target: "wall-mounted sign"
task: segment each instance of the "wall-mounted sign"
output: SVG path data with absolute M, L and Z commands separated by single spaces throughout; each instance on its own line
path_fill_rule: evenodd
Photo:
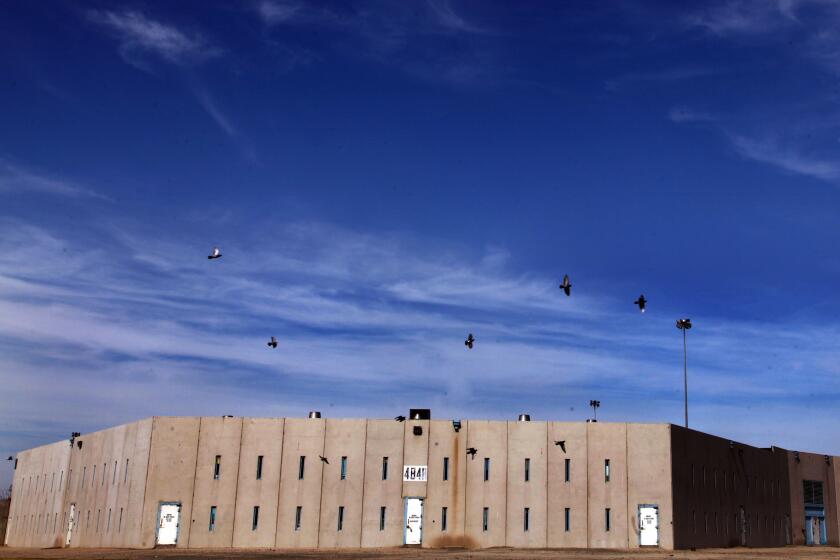
M 404 471 L 403 482 L 427 482 L 427 466 L 423 465 L 405 465 L 403 473 Z

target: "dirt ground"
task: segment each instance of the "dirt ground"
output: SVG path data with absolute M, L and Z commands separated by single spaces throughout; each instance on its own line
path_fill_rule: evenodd
M 0 547 L 0 559 L 31 560 L 156 560 L 269 560 L 273 559 L 292 560 L 342 559 L 351 560 L 371 559 L 380 560 L 517 560 L 534 559 L 571 560 L 575 559 L 594 560 L 614 560 L 628 558 L 632 560 L 677 559 L 744 560 L 786 559 L 795 560 L 828 559 L 840 560 L 840 547 L 794 547 L 759 549 L 709 549 L 693 551 L 609 550 L 517 550 L 504 548 L 473 551 L 449 549 L 436 550 L 401 548 L 329 551 L 302 550 L 268 550 L 264 551 L 163 549 L 145 550 L 101 549 L 58 549 L 44 550 Z

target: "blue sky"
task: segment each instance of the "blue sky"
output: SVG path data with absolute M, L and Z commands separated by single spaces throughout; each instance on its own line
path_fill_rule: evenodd
M 838 210 L 840 203 L 840 5 L 823 0 L 737 1 L 679 6 L 670 2 L 497 3 L 446 1 L 313 3 L 267 0 L 237 3 L 6 2 L 0 22 L 0 384 L 0 455 L 153 414 L 301 416 L 313 408 L 333 417 L 391 417 L 413 406 L 431 407 L 434 417 L 512 418 L 524 411 L 539 419 L 584 420 L 589 398 L 601 399 L 600 419 L 682 423 L 682 341 L 674 319 L 688 315 L 696 326 L 688 335 L 691 427 L 757 444 L 840 454 L 837 401 L 840 396 Z M 565 272 L 572 276 L 573 296 L 567 299 L 556 287 Z M 641 316 L 631 303 L 644 291 L 650 310 Z M 213 244 L 222 247 L 222 260 L 205 259 Z M 478 339 L 472 352 L 461 343 L 469 331 Z M 264 345 L 272 334 L 280 340 L 276 351 Z M 11 479 L 4 463 L 0 483 Z

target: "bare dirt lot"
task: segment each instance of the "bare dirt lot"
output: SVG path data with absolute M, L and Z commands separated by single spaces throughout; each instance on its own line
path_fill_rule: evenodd
M 61 549 L 43 550 L 0 547 L 0 559 L 31 560 L 207 560 L 269 560 L 273 559 L 292 560 L 342 559 L 351 560 L 371 559 L 380 560 L 524 560 L 528 559 L 561 560 L 613 560 L 628 558 L 633 560 L 678 559 L 745 560 L 787 559 L 794 560 L 829 559 L 840 560 L 840 547 L 795 547 L 760 549 L 709 549 L 694 551 L 624 550 L 517 550 L 505 548 L 473 551 L 448 549 L 436 550 L 401 548 L 329 551 L 323 550 L 271 550 L 261 551 L 160 549 L 148 550 L 100 549 Z

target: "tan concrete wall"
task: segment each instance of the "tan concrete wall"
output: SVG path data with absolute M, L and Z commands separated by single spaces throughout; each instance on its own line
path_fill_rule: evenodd
M 457 434 L 449 420 L 426 421 L 158 417 L 81 436 L 82 450 L 62 442 L 19 453 L 8 538 L 11 546 L 52 546 L 63 543 L 69 504 L 77 504 L 78 520 L 71 546 L 154 547 L 160 502 L 181 503 L 180 547 L 358 548 L 401 545 L 404 537 L 404 496 L 424 497 L 423 547 L 558 547 L 637 548 L 639 504 L 658 505 L 661 549 L 732 545 L 739 543 L 737 512 L 745 506 L 749 546 L 776 546 L 784 543 L 784 515 L 790 515 L 794 537 L 802 541 L 802 479 L 824 480 L 829 542 L 838 541 L 837 464 L 819 455 L 801 453 L 799 464 L 784 450 L 759 449 L 666 424 L 465 421 Z M 427 465 L 429 482 L 403 483 L 403 465 Z M 210 505 L 217 506 L 216 530 L 208 532 Z M 215 455 L 222 456 L 220 479 L 212 478 Z M 260 526 L 252 531 L 253 506 L 260 505 Z M 304 507 L 300 531 L 294 528 L 296 506 Z M 263 479 L 256 480 L 256 457 L 263 455 Z M 306 456 L 305 478 L 298 481 L 299 456 Z M 389 457 L 389 478 L 382 481 L 382 457 Z M 441 507 L 448 507 L 447 531 L 441 531 Z M 341 456 L 348 457 L 346 480 L 340 478 Z M 490 508 L 488 531 L 482 529 L 483 507 Z M 337 530 L 338 506 L 345 506 L 342 531 Z M 386 527 L 379 530 L 380 507 L 386 506 Z M 449 480 L 443 481 L 443 457 L 449 457 Z M 484 482 L 484 457 L 490 458 L 490 478 Z M 610 482 L 604 480 L 604 459 L 610 459 Z M 611 529 L 606 532 L 604 509 L 611 509 Z M 524 507 L 530 510 L 529 531 L 524 531 Z M 525 459 L 530 458 L 530 481 L 524 478 Z M 565 507 L 570 509 L 570 530 L 565 531 Z M 565 459 L 570 459 L 570 481 L 565 480 Z M 478 449 L 474 459 L 466 454 L 469 446 Z
M 361 546 L 361 529 L 365 470 L 364 463 L 367 420 L 361 419 L 327 419 L 324 449 L 324 455 L 330 462 L 323 467 L 322 482 L 319 542 L 318 546 L 322 548 L 352 548 Z M 347 458 L 346 478 L 342 480 L 340 474 L 342 456 Z M 342 527 L 338 530 L 338 512 L 340 506 L 344 508 Z
M 547 540 L 547 424 L 543 422 L 512 422 L 507 422 L 507 499 L 506 546 L 521 548 L 545 548 Z M 529 524 L 527 532 L 524 525 L 525 517 L 524 511 L 527 506 L 529 510 Z M 525 480 L 525 459 L 529 459 L 529 481 Z
M 201 417 L 200 422 L 199 437 L 192 508 L 192 522 L 188 547 L 193 548 L 220 548 L 232 546 L 239 464 L 239 458 L 243 419 L 230 417 Z M 210 509 L 216 507 L 215 526 L 210 530 Z M 216 455 L 220 457 L 220 467 L 218 479 L 214 477 Z
M 365 467 L 361 547 L 377 547 L 398 546 L 403 544 L 403 526 L 404 516 L 402 494 L 402 477 L 404 426 L 392 420 L 368 420 L 365 453 Z M 384 530 L 380 530 L 380 509 L 383 505 L 386 509 Z M 383 480 L 383 470 L 382 466 L 384 457 L 388 457 L 387 479 Z
M 803 452 L 799 452 L 799 461 L 797 461 L 793 452 L 787 452 L 787 463 L 789 475 L 791 528 L 793 544 L 802 545 L 806 544 L 805 529 L 804 492 L 803 480 L 822 481 L 823 485 L 827 540 L 829 545 L 838 546 L 840 539 L 838 532 L 838 511 L 835 470 L 834 462 L 830 456 L 827 463 L 824 455 Z
M 589 495 L 588 515 L 590 548 L 626 548 L 628 544 L 627 462 L 626 458 L 627 428 L 625 423 L 587 423 L 588 439 L 588 473 Z M 605 459 L 610 459 L 610 481 L 605 481 Z M 610 508 L 610 530 L 606 529 L 606 508 Z
M 170 417 L 154 417 L 152 427 L 151 444 L 146 481 L 146 494 L 143 503 L 143 513 L 141 531 L 141 547 L 150 548 L 155 546 L 159 507 L 162 502 L 181 503 L 180 524 L 177 546 L 183 548 L 188 546 L 193 516 L 192 503 L 195 478 L 199 436 L 200 418 Z
M 428 465 L 430 420 L 409 420 L 404 421 L 404 465 Z M 412 481 L 414 482 L 403 482 L 402 497 L 425 497 L 427 494 L 427 483 Z M 419 427 L 422 431 L 422 435 L 414 435 L 414 427 Z
M 67 440 L 46 447 L 55 451 L 50 458 L 44 457 L 47 466 L 55 472 L 47 475 L 46 486 L 41 488 L 42 492 L 49 492 L 50 521 L 47 528 L 41 524 L 40 533 L 30 534 L 27 546 L 56 547 L 65 545 L 71 505 L 76 505 L 76 523 L 73 529 L 70 547 L 133 547 L 139 545 L 139 525 L 141 521 L 141 510 L 145 488 L 145 470 L 148 454 L 151 420 L 145 420 L 92 433 L 82 434 L 71 448 Z M 129 465 L 126 477 L 126 459 Z
M 286 418 L 285 423 L 278 509 L 276 539 L 276 548 L 313 548 L 318 547 L 323 463 L 319 459 L 324 453 L 326 419 L 300 419 Z M 298 480 L 299 456 L 306 456 L 304 480 Z M 294 526 L 296 506 L 302 506 L 301 528 L 296 531 Z
M 547 518 L 547 546 L 553 548 L 571 547 L 576 548 L 586 548 L 588 540 L 588 470 L 587 466 L 588 454 L 587 424 L 576 422 L 549 422 L 548 427 Z M 565 481 L 565 459 L 570 459 L 570 481 Z M 565 530 L 565 508 L 570 509 L 570 520 L 569 531 Z M 566 450 L 555 444 L 559 441 L 564 441 Z
M 282 467 L 282 455 L 284 419 L 260 418 L 244 418 L 242 426 L 242 438 L 239 459 L 238 489 L 236 495 L 236 508 L 233 546 L 239 548 L 273 548 L 276 540 L 277 515 L 280 475 Z M 253 520 L 254 506 L 260 507 L 257 528 L 253 530 Z M 257 480 L 257 464 L 259 456 L 263 456 L 261 479 Z
M 67 440 L 24 451 L 17 455 L 18 465 L 13 478 L 13 492 L 10 513 L 10 521 L 6 538 L 8 546 L 25 547 L 50 547 L 58 545 L 64 521 L 64 497 L 70 460 L 70 448 Z
M 640 527 L 638 513 L 640 505 L 657 505 L 659 514 L 659 547 L 665 549 L 673 549 L 673 507 L 672 498 L 670 426 L 662 424 L 638 424 L 628 423 L 627 428 L 628 511 L 627 511 L 629 543 L 630 549 L 639 547 Z
M 423 547 L 448 547 L 452 546 L 472 548 L 479 545 L 476 541 L 467 538 L 465 534 L 466 488 L 466 471 L 469 460 L 466 454 L 468 427 L 469 421 L 463 421 L 460 431 L 456 433 L 450 421 L 432 420 L 429 425 L 428 480 L 426 498 L 424 504 Z M 444 457 L 449 457 L 449 469 L 448 480 L 443 480 L 443 470 Z M 447 531 L 442 531 L 442 507 L 447 507 Z M 401 531 L 400 544 L 404 540 Z
M 507 501 L 507 422 L 471 420 L 468 427 L 467 447 L 474 447 L 477 451 L 474 457 L 467 457 L 466 504 L 466 536 L 474 541 L 481 547 L 504 546 L 506 537 Z M 484 458 L 490 458 L 489 480 L 484 480 Z M 488 529 L 483 531 L 483 510 L 488 507 Z

